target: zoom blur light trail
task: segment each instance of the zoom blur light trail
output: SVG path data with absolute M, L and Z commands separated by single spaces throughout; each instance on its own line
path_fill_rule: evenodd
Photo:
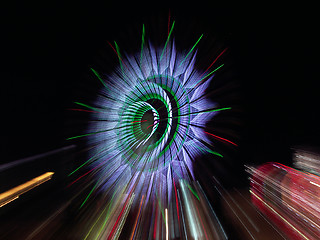
M 143 24 L 141 48 L 136 55 L 130 56 L 121 53 L 121 47 L 114 41 L 114 45 L 108 42 L 116 54 L 119 61 L 119 67 L 111 74 L 105 75 L 91 68 L 91 70 L 101 83 L 101 91 L 93 104 L 88 105 L 83 103 L 75 102 L 76 104 L 94 111 L 91 115 L 88 129 L 79 135 L 68 138 L 70 140 L 80 138 L 86 138 L 89 147 L 88 160 L 68 175 L 72 175 L 84 167 L 89 167 L 89 171 L 75 180 L 70 185 L 78 181 L 84 176 L 93 176 L 96 180 L 94 187 L 84 201 L 88 201 L 93 191 L 99 191 L 112 192 L 121 187 L 123 194 L 128 194 L 127 201 L 134 192 L 135 196 L 132 205 L 132 209 L 139 210 L 139 215 L 134 215 L 137 223 L 144 221 L 139 218 L 144 215 L 144 210 L 149 203 L 158 204 L 159 210 L 151 213 L 157 216 L 163 215 L 164 222 L 169 218 L 170 223 L 172 205 L 179 221 L 181 210 L 178 203 L 179 189 L 175 188 L 180 183 L 186 207 L 192 204 L 186 200 L 185 196 L 189 196 L 188 188 L 191 182 L 195 182 L 193 166 L 195 157 L 207 152 L 211 153 L 213 157 L 224 157 L 212 149 L 213 147 L 208 135 L 213 135 L 204 131 L 206 123 L 221 111 L 230 110 L 230 106 L 220 106 L 204 97 L 204 93 L 215 73 L 223 69 L 224 64 L 214 64 L 227 49 L 224 49 L 204 72 L 199 72 L 195 67 L 197 53 L 196 48 L 204 35 L 198 36 L 197 41 L 183 54 L 176 50 L 175 41 L 171 37 L 173 33 L 175 22 L 173 21 L 167 38 L 162 48 L 155 48 L 145 38 L 146 29 Z M 219 140 L 237 145 L 226 139 L 214 135 Z M 144 234 L 133 228 L 133 236 Z M 169 232 L 167 222 L 164 226 L 167 237 Z M 154 221 L 159 225 L 161 218 L 157 217 Z M 195 236 L 198 230 L 192 228 Z M 140 196 L 144 196 L 143 202 Z M 203 228 L 199 225 L 197 229 Z

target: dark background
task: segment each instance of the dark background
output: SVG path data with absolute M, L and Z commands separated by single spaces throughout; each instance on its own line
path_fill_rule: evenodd
M 233 76 L 238 80 L 241 99 L 241 113 L 239 117 L 241 127 L 235 140 L 239 145 L 234 161 L 238 163 L 261 163 L 267 161 L 278 161 L 290 164 L 290 147 L 301 144 L 319 145 L 318 81 L 319 77 L 318 63 L 319 51 L 318 17 L 315 6 L 235 5 L 218 6 L 214 3 L 192 3 L 186 2 L 182 5 L 160 3 L 132 3 L 128 6 L 119 1 L 101 5 L 89 2 L 72 4 L 45 1 L 40 5 L 28 2 L 6 6 L 2 9 L 1 34 L 1 116 L 2 121 L 1 140 L 1 162 L 5 163 L 24 157 L 58 148 L 66 144 L 66 122 L 70 121 L 67 109 L 71 107 L 75 97 L 74 92 L 85 80 L 100 50 L 108 46 L 107 41 L 111 42 L 130 30 L 132 25 L 141 30 L 142 22 L 150 29 L 153 23 L 150 19 L 162 17 L 166 23 L 170 10 L 171 20 L 176 20 L 177 27 L 192 23 L 199 26 L 195 34 L 199 36 L 198 32 L 207 33 L 216 33 L 229 49 L 230 57 L 227 61 L 232 63 Z M 141 33 L 137 33 L 137 39 L 128 39 L 128 45 L 140 43 Z M 190 40 L 187 46 L 194 43 Z

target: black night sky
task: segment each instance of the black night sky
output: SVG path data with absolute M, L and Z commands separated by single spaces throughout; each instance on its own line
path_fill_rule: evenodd
M 237 141 L 239 145 L 235 161 L 246 163 L 261 163 L 267 161 L 290 162 L 290 147 L 301 144 L 310 144 L 319 146 L 319 111 L 318 107 L 319 51 L 318 15 L 315 6 L 242 6 L 217 6 L 213 3 L 202 4 L 198 6 L 164 5 L 159 6 L 154 3 L 150 5 L 134 4 L 124 7 L 120 1 L 103 5 L 94 4 L 89 1 L 85 4 L 60 3 L 43 1 L 41 5 L 32 4 L 28 2 L 6 6 L 2 13 L 4 17 L 1 23 L 1 103 L 2 109 L 1 162 L 8 162 L 64 146 L 67 133 L 66 127 L 70 121 L 67 109 L 73 104 L 75 90 L 87 82 L 87 76 L 101 50 L 108 48 L 107 40 L 111 42 L 125 33 L 136 30 L 132 26 L 140 29 L 143 23 L 150 29 L 153 23 L 148 20 L 162 18 L 167 21 L 169 11 L 177 26 L 191 23 L 201 26 L 199 31 L 217 34 L 230 51 L 228 62 L 232 62 L 232 75 L 239 85 L 241 112 L 239 116 L 240 127 Z M 140 39 L 133 40 L 128 37 L 128 45 L 139 43 Z M 114 55 L 104 57 L 113 60 Z M 110 48 L 107 53 L 113 54 Z

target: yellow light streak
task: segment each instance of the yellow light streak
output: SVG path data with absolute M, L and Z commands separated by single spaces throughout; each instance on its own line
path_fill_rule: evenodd
M 18 198 L 19 198 L 19 196 L 27 192 L 45 182 L 51 179 L 54 172 L 47 172 L 35 178 L 9 190 L 0 194 L 0 207 L 2 207 L 7 204 L 13 201 Z
M 166 207 L 165 211 L 165 215 L 166 223 L 165 221 L 166 227 L 166 240 L 170 239 L 169 238 L 168 225 L 168 210 Z

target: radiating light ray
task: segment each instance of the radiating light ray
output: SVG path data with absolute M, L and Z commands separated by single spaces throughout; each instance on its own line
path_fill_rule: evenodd
M 96 132 L 88 133 L 89 134 L 84 134 L 72 137 L 67 138 L 66 140 L 70 140 L 74 139 L 88 136 L 96 134 L 105 132 L 113 130 L 111 129 L 107 130 L 104 130 Z
M 143 53 L 144 44 L 145 38 L 145 27 L 143 23 L 142 32 L 142 36 L 141 47 L 140 62 L 140 67 L 142 65 Z
M 68 109 L 68 110 L 73 111 L 88 112 L 93 113 L 99 113 L 97 112 L 92 110 L 78 109 L 70 108 L 72 109 Z
M 168 37 L 165 44 L 162 52 L 160 56 L 160 58 L 159 65 L 162 58 L 163 55 L 168 43 L 172 32 L 175 24 L 175 22 L 174 20 L 170 31 L 168 35 Z
M 123 64 L 122 58 L 120 52 L 120 50 L 115 40 L 114 42 L 116 49 L 117 55 L 119 59 L 120 66 L 122 70 L 123 74 L 124 72 L 122 64 Z
M 239 146 L 237 144 L 229 140 L 218 136 L 211 133 L 205 132 L 206 133 L 210 135 L 210 136 L 214 136 L 213 137 L 218 139 L 232 144 L 236 146 Z
M 130 123 L 140 123 L 148 121 L 146 120 L 140 120 L 138 121 L 134 121 Z
M 181 66 L 190 54 L 194 49 L 203 36 L 203 33 L 196 42 L 188 53 L 185 57 L 180 63 L 179 68 Z
M 205 76 L 198 81 L 193 87 L 194 88 L 195 88 L 200 85 L 201 82 L 211 75 L 225 65 L 223 64 L 221 65 L 215 69 Z
M 120 66 L 123 72 L 123 64 L 125 65 L 121 57 L 119 48 L 115 41 L 114 41 L 116 48 L 116 49 L 114 48 L 112 44 L 108 41 L 108 43 L 116 54 L 119 60 Z
M 97 108 L 89 106 L 89 105 L 78 102 L 73 102 L 76 104 L 90 109 L 94 110 L 96 112 L 103 112 L 103 111 Z
M 95 189 L 98 183 L 97 181 L 96 183 L 85 199 L 82 203 L 80 207 L 78 208 L 82 208 L 83 206 L 87 201 Z
M 102 216 L 105 212 L 106 211 L 110 210 L 111 203 L 114 195 L 115 193 L 115 191 L 110 202 L 106 205 L 104 209 L 100 214 L 99 216 L 91 227 L 87 234 L 86 235 L 84 239 L 85 240 L 88 238 L 91 233 L 93 229 L 96 225 Z M 108 217 L 108 212 L 107 215 Z
M 165 220 L 166 228 L 166 240 L 169 240 L 169 234 L 168 219 L 168 210 L 166 207 L 165 212 L 165 216 L 166 222 Z
M 88 151 L 88 159 L 69 174 L 74 176 L 70 186 L 89 176 L 97 181 L 88 188 L 89 195 L 84 196 L 80 207 L 82 211 L 88 211 L 83 206 L 92 204 L 91 197 L 101 191 L 109 201 L 111 194 L 117 192 L 111 199 L 112 203 L 108 203 L 103 215 L 97 216 L 101 219 L 93 225 L 85 238 L 108 239 L 118 238 L 126 218 L 132 196 L 137 196 L 132 202 L 133 215 L 130 219 L 132 228 L 125 238 L 134 239 L 148 236 L 139 229 L 141 224 L 148 222 L 145 218 L 148 213 L 152 218 L 149 237 L 168 239 L 179 231 L 176 236 L 190 237 L 185 228 L 191 228 L 192 237 L 209 236 L 209 232 L 203 229 L 206 225 L 200 197 L 194 182 L 196 175 L 194 171 L 195 157 L 205 154 L 213 154 L 213 160 L 223 156 L 215 150 L 213 142 L 217 140 L 235 145 L 231 141 L 212 134 L 213 138 L 206 137 L 205 126 L 217 113 L 232 109 L 210 101 L 203 93 L 209 85 L 214 73 L 224 66 L 224 63 L 207 73 L 227 49 L 222 51 L 204 72 L 199 72 L 195 66 L 198 46 L 203 34 L 183 53 L 177 52 L 173 36 L 174 20 L 171 25 L 169 12 L 168 33 L 165 44 L 158 48 L 153 47 L 146 39 L 145 25 L 142 24 L 141 45 L 135 55 L 127 55 L 123 49 L 120 53 L 120 48 L 116 41 L 108 43 L 116 54 L 119 61 L 116 71 L 107 75 L 97 73 L 92 67 L 91 71 L 102 83 L 101 92 L 92 106 L 77 102 L 81 106 L 93 111 L 87 129 L 76 136 L 69 137 L 68 140 L 83 138 L 87 141 Z M 90 168 L 78 176 L 74 174 L 84 167 Z M 149 203 L 154 203 L 156 209 L 148 212 Z M 178 226 L 168 228 L 175 221 L 179 221 Z M 120 190 L 115 186 L 122 186 Z
M 137 224 L 141 214 L 142 205 L 144 201 L 144 196 L 143 194 L 140 202 L 140 204 L 138 214 L 136 218 L 132 233 L 130 239 L 133 240 L 136 233 Z
M 295 231 L 304 239 L 309 240 L 309 238 L 307 237 L 300 231 L 289 222 L 280 214 L 272 207 L 264 201 L 252 191 L 250 190 L 249 190 L 251 194 L 255 196 L 258 199 L 269 209 L 278 216 L 287 224 Z
M 99 164 L 95 167 L 90 170 L 75 180 L 69 184 L 68 185 L 67 187 L 69 187 L 81 179 L 85 176 L 87 175 L 96 169 L 101 166 L 109 160 L 110 159 L 108 159 L 104 161 Z
M 201 74 L 199 78 L 201 78 L 213 65 L 223 54 L 228 48 L 225 48 L 214 60 L 205 71 Z M 197 86 L 198 85 L 194 86 L 197 87 Z
M 178 201 L 177 190 L 176 185 L 174 179 L 173 181 L 175 193 L 176 205 L 177 213 L 178 221 L 180 221 L 180 217 L 179 210 Z
M 104 86 L 106 89 L 110 89 L 109 88 L 100 76 L 92 67 L 91 70 L 100 81 Z
M 70 176 L 73 174 L 88 163 L 93 159 L 99 154 L 103 151 L 106 149 L 104 149 L 98 152 L 93 156 L 87 160 L 87 161 L 82 164 L 77 168 L 69 174 L 67 175 Z

